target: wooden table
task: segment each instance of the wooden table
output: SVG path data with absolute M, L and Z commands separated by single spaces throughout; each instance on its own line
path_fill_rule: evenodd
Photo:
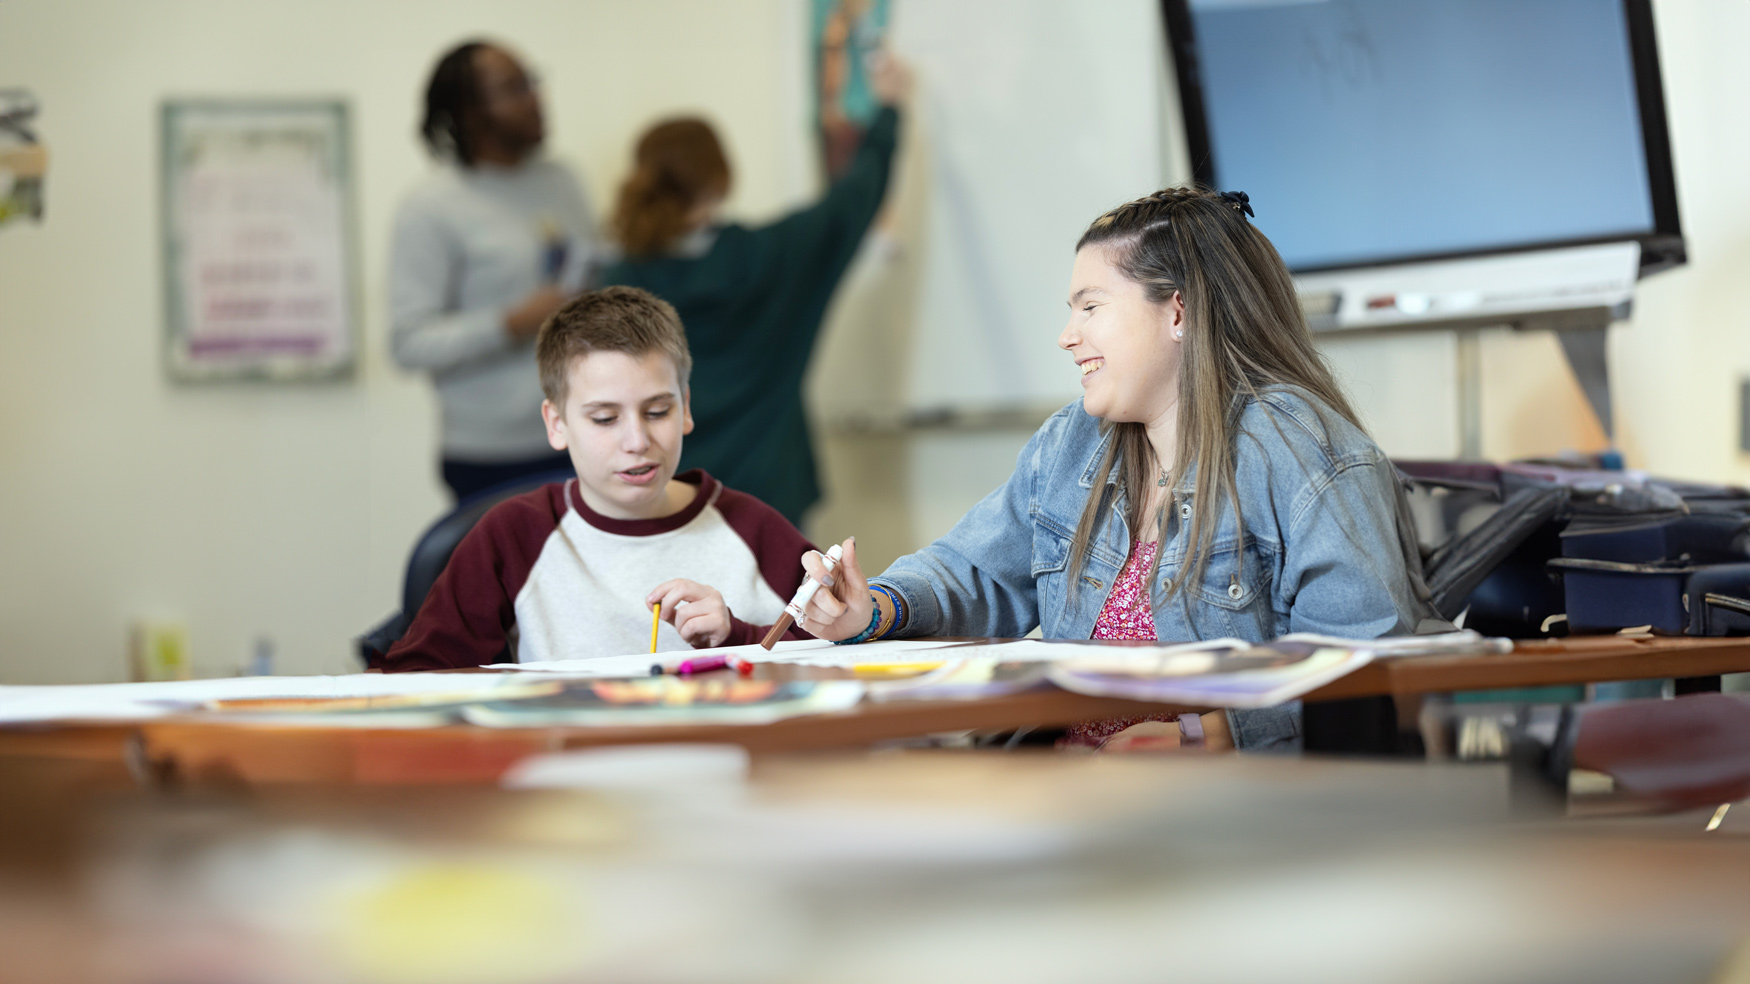
M 9 981 L 149 982 L 668 980 L 689 982 L 1043 984 L 1094 977 L 1490 984 L 1531 980 L 1647 984 L 1739 980 L 1718 972 L 1750 925 L 1750 812 L 1734 809 L 1717 831 L 1704 831 L 1708 809 L 1662 818 L 1564 820 L 1515 810 L 1505 766 L 1179 756 L 982 755 L 935 751 L 759 757 L 736 795 L 561 790 L 517 791 L 454 785 L 417 788 L 286 786 L 174 796 L 81 777 L 75 763 L 0 759 L 0 976 Z
M 48 755 L 92 761 L 126 762 L 138 776 L 169 784 L 321 782 L 395 784 L 494 782 L 511 764 L 531 754 L 586 746 L 658 742 L 727 742 L 765 753 L 864 747 L 884 741 L 944 732 L 1061 726 L 1092 719 L 1150 715 L 1194 708 L 1093 697 L 1051 689 L 974 701 L 902 701 L 866 703 L 843 713 L 796 718 L 760 726 L 693 726 L 496 729 L 461 726 L 414 730 L 249 726 L 182 718 L 126 725 L 108 724 L 0 731 L 0 755 Z M 1384 695 L 1402 699 L 1435 692 L 1750 672 L 1750 639 L 1712 639 L 1596 637 L 1521 643 L 1511 655 L 1433 656 L 1378 661 L 1307 696 L 1309 702 Z
M 1724 638 L 1588 636 L 1563 639 L 1521 641 L 1510 654 L 1486 656 L 1433 656 L 1377 661 L 1312 693 L 1306 699 L 1311 701 L 1383 695 L 1402 695 L 1649 679 L 1698 677 L 1750 671 L 1750 638 Z
M 529 755 L 572 748 L 659 742 L 736 743 L 758 754 L 866 747 L 883 741 L 956 731 L 998 731 L 1031 726 L 1061 726 L 1092 719 L 1159 714 L 1173 709 L 1162 704 L 1090 697 L 1053 689 L 976 701 L 865 702 L 847 712 L 792 718 L 765 725 L 728 725 L 496 729 L 464 725 L 416 730 L 331 729 L 220 725 L 189 720 L 142 723 L 133 747 L 136 759 L 166 782 L 193 781 L 202 785 L 234 779 L 250 782 L 354 782 L 376 784 L 496 781 L 509 766 Z

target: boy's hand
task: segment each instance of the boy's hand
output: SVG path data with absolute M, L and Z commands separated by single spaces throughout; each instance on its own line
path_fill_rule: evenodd
M 802 561 L 808 576 L 820 581 L 824 587 L 817 591 L 804 611 L 805 619 L 799 623 L 802 628 L 818 638 L 836 641 L 857 636 L 869 626 L 874 609 L 867 581 L 856 560 L 855 541 L 854 536 L 842 544 L 843 558 L 831 576 L 826 575 L 823 556 L 815 550 L 803 554 Z
M 534 338 L 547 318 L 568 300 L 568 296 L 552 284 L 538 288 L 517 305 L 506 312 L 504 319 L 504 330 L 512 340 L 521 341 Z
M 720 592 L 710 586 L 683 579 L 676 579 L 662 583 L 647 596 L 646 604 L 662 604 L 661 618 L 673 624 L 687 643 L 695 648 L 710 648 L 722 645 L 728 638 L 731 628 L 731 613 Z

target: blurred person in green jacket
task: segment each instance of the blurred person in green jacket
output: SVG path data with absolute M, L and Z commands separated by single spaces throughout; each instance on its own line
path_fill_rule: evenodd
M 695 431 L 688 437 L 680 468 L 698 468 L 768 503 L 796 525 L 821 495 L 815 455 L 802 401 L 802 383 L 829 301 L 886 196 L 898 128 L 898 105 L 910 86 L 909 71 L 888 55 L 876 63 L 871 85 L 882 105 L 851 162 L 817 203 L 757 229 L 718 221 L 718 211 L 731 186 L 731 170 L 712 126 L 697 118 L 672 119 L 653 126 L 637 143 L 633 173 L 622 186 L 611 225 L 624 256 L 604 269 L 598 282 L 641 287 L 669 302 L 679 311 L 695 362 L 690 387 Z

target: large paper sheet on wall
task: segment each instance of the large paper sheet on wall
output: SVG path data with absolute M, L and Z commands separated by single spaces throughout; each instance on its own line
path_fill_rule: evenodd
M 915 410 L 1029 407 L 1075 399 L 1081 391 L 1070 358 L 1054 344 L 1067 316 L 1066 296 L 1075 240 L 1098 213 L 1162 186 L 1164 37 L 1155 0 L 1106 0 L 1066 3 L 1056 0 L 894 0 L 891 45 L 915 67 L 918 150 L 928 155 L 929 222 L 922 238 L 923 264 L 907 403 Z
M 250 378 L 286 380 L 334 378 L 351 372 L 354 354 L 353 304 L 348 232 L 348 124 L 345 104 L 337 101 L 182 100 L 162 106 L 164 243 L 167 367 L 175 379 L 186 381 Z

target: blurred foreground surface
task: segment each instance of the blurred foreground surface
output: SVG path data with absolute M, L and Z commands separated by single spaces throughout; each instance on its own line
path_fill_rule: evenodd
M 748 769 L 736 750 L 674 748 L 643 758 L 639 749 L 555 757 L 523 781 L 572 789 L 262 787 L 144 790 L 114 765 L 0 756 L 0 980 L 118 984 L 637 981 L 1026 982 L 1181 978 L 1254 981 L 1725 981 L 1750 952 L 1750 803 L 1705 832 L 1711 812 L 1564 819 L 1561 805 L 1512 792 L 1505 767 L 1409 765 L 1236 757 L 1108 757 L 932 751 L 758 758 Z

